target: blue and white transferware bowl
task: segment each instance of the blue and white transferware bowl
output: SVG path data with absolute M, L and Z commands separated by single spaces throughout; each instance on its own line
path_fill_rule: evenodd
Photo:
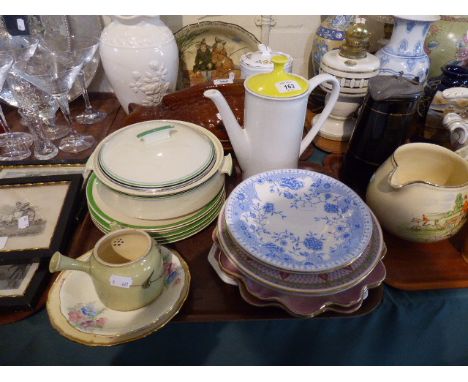
M 226 227 L 224 210 L 222 209 L 219 215 L 217 229 L 214 235 L 217 240 L 217 244 L 227 258 L 234 263 L 242 274 L 266 287 L 288 294 L 314 296 L 321 296 L 335 294 L 354 287 L 368 276 L 375 268 L 385 254 L 386 249 L 381 228 L 375 216 L 371 213 L 373 221 L 373 232 L 369 244 L 360 257 L 350 265 L 328 272 L 313 273 L 309 272 L 302 273 L 296 272 L 290 272 L 272 267 L 257 260 L 237 246 L 233 241 Z
M 350 264 L 358 258 L 368 246 L 372 233 L 372 219 L 368 208 L 358 195 L 344 184 L 328 176 L 311 171 L 296 169 L 285 169 L 265 172 L 246 179 L 235 188 L 226 202 L 225 215 L 227 227 L 231 235 L 240 246 L 255 258 L 267 264 L 284 270 L 300 272 L 316 272 L 331 271 Z

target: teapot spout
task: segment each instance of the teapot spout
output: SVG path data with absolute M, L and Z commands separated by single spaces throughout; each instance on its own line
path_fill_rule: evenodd
M 89 262 L 80 261 L 64 256 L 58 252 L 55 252 L 51 259 L 49 263 L 49 271 L 52 273 L 61 271 L 66 270 L 75 270 L 90 273 L 90 266 Z
M 245 130 L 238 123 L 236 118 L 224 97 L 217 89 L 209 89 L 204 92 L 204 96 L 211 99 L 217 108 L 221 117 L 236 155 L 240 161 L 247 161 L 249 156 L 249 141 Z

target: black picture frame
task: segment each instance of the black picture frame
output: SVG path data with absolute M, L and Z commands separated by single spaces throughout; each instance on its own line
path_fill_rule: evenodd
M 46 161 L 30 158 L 24 160 L 18 161 L 4 161 L 0 162 L 0 166 L 4 167 L 15 166 L 51 166 L 58 165 L 56 166 L 65 165 L 85 165 L 89 158 L 70 159 L 64 158 L 57 158 L 57 157 Z
M 12 186 L 16 187 L 36 185 L 46 186 L 59 184 L 65 182 L 69 182 L 68 188 L 62 203 L 62 205 L 48 248 L 16 249 L 5 250 L 0 249 L 0 265 L 5 264 L 31 263 L 36 262 L 48 261 L 53 254 L 57 251 L 64 251 L 71 237 L 72 231 L 77 221 L 76 216 L 83 203 L 84 195 L 81 186 L 83 179 L 82 175 L 78 174 L 70 174 L 66 175 L 59 175 L 35 177 L 0 179 L 0 196 L 2 188 Z M 53 198 L 53 195 L 45 195 L 45 197 Z
M 41 262 L 39 265 L 27 287 L 22 295 L 14 296 L 0 296 L 0 313 L 10 313 L 18 311 L 26 311 L 35 309 L 44 290 L 50 280 L 51 276 L 48 270 L 48 262 Z

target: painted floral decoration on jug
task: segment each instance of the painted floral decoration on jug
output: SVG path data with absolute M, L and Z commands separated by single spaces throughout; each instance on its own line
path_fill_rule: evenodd
M 164 283 L 165 287 L 169 287 L 171 285 L 177 285 L 182 282 L 181 273 L 181 268 L 177 266 L 176 265 L 175 263 L 171 262 L 171 258 L 170 254 L 166 254 L 163 256 L 164 276 Z
M 101 316 L 106 309 L 107 308 L 102 308 L 98 309 L 95 302 L 91 302 L 86 304 L 82 303 L 78 303 L 68 310 L 68 319 L 70 323 L 74 326 L 80 329 L 84 329 L 91 330 L 98 328 L 103 328 L 107 321 L 107 317 Z
M 115 311 L 110 311 L 99 301 L 94 301 L 90 302 L 84 303 L 81 302 L 67 308 L 68 314 L 68 321 L 76 328 L 85 332 L 94 332 L 104 328 L 108 324 L 112 324 L 112 318 Z M 183 275 L 182 268 L 171 260 L 172 256 L 170 252 L 166 252 L 163 257 L 164 275 L 164 288 L 167 289 L 175 286 L 181 283 Z M 107 312 L 107 316 L 104 314 Z

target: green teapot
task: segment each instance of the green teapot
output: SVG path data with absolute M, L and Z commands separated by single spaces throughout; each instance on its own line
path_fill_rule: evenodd
M 109 233 L 100 239 L 93 248 L 92 253 L 87 261 L 76 260 L 62 255 L 58 252 L 53 255 L 49 264 L 50 273 L 66 270 L 75 270 L 88 273 L 92 279 L 96 291 L 103 304 L 112 310 L 125 311 L 136 310 L 152 302 L 161 294 L 164 284 L 164 270 L 162 256 L 158 245 L 146 232 L 134 229 L 121 229 Z

